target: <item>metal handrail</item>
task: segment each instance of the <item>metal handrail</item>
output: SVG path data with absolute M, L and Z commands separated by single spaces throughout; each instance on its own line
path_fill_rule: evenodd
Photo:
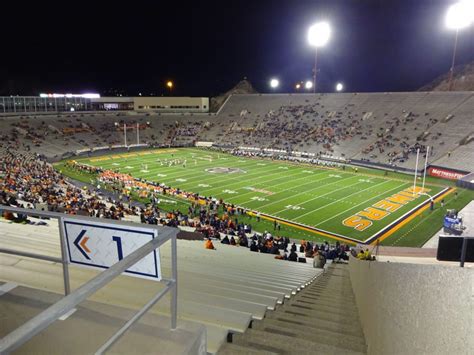
M 37 254 L 18 251 L 2 248 L 0 252 L 45 260 L 61 262 L 63 266 L 63 272 L 66 296 L 24 324 L 5 336 L 0 342 L 0 353 L 8 353 L 16 349 L 65 314 L 69 312 L 76 306 L 103 287 L 154 250 L 171 239 L 171 247 L 172 279 L 161 278 L 161 282 L 165 283 L 165 288 L 159 292 L 112 336 L 101 348 L 97 350 L 97 354 L 101 354 L 109 348 L 158 301 L 169 291 L 171 292 L 170 306 L 171 310 L 171 329 L 176 329 L 177 323 L 177 245 L 176 238 L 178 231 L 174 228 L 145 225 L 140 227 L 154 230 L 159 229 L 158 236 L 134 251 L 71 293 L 69 287 L 68 261 L 65 246 L 64 227 L 62 221 L 65 216 L 69 218 L 72 216 L 54 212 L 39 211 L 0 205 L 0 210 L 5 210 L 10 212 L 58 219 L 59 223 L 62 254 L 62 259 Z M 96 218 L 77 216 L 71 217 L 83 221 L 97 221 Z M 126 225 L 135 226 L 134 224 L 116 221 L 110 221 L 120 226 Z

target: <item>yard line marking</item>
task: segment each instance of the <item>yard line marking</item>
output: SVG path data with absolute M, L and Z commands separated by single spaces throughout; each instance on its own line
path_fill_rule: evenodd
M 306 200 L 302 202 L 295 205 L 293 206 L 299 206 L 303 204 L 305 204 L 309 202 L 323 197 L 331 194 L 338 191 L 342 190 L 346 188 L 349 188 L 356 185 L 360 184 L 362 183 L 358 181 L 354 183 L 349 185 L 343 186 L 340 188 L 333 190 L 332 190 L 327 193 L 320 195 L 308 200 Z M 274 215 L 278 215 L 279 213 L 284 211 L 288 209 L 286 208 L 283 209 L 277 212 L 273 213 Z M 331 203 L 327 205 L 338 202 L 341 200 L 337 200 Z M 291 196 L 296 196 L 299 194 Z M 357 193 L 359 192 L 361 191 L 357 191 Z M 341 181 L 336 181 L 339 182 Z
M 326 184 L 322 186 L 318 186 L 312 189 L 310 189 L 306 191 L 281 199 L 258 207 L 258 209 L 283 201 L 308 192 L 311 191 L 322 188 L 323 186 L 327 186 L 335 184 L 345 180 L 347 180 L 354 177 L 355 176 L 350 176 L 346 179 L 343 179 L 332 182 L 333 183 Z M 316 181 L 311 181 L 311 182 L 301 185 L 297 186 L 299 187 L 314 183 Z M 327 178 L 321 179 L 321 180 L 330 179 L 332 178 L 330 177 L 325 177 Z M 306 174 L 304 178 L 307 178 Z M 317 181 L 321 181 L 319 180 L 317 180 Z M 284 192 L 287 190 L 283 191 Z
M 260 183 L 254 184 L 253 185 L 253 186 L 266 185 L 270 182 L 276 180 L 282 179 L 284 177 L 280 177 L 273 179 L 264 181 Z M 255 193 L 255 191 L 249 191 L 240 194 L 235 198 L 241 198 L 241 197 L 251 193 Z M 272 185 L 272 189 L 279 185 L 285 184 L 289 182 L 288 181 L 284 181 L 284 182 L 278 184 Z M 303 179 L 308 177 L 307 176 L 303 176 L 295 179 L 291 181 L 295 181 Z M 310 183 L 312 183 L 320 181 L 327 179 L 327 177 L 324 178 L 315 180 Z M 274 195 L 278 193 L 282 193 L 287 191 L 286 189 L 282 189 L 282 191 L 276 192 Z M 246 203 L 251 202 L 251 200 L 247 200 L 249 201 L 243 202 Z M 297 174 L 291 176 L 296 176 L 301 174 L 297 173 L 299 174 Z M 323 173 L 319 174 L 314 175 L 323 175 Z M 304 185 L 300 185 L 298 186 L 303 186 L 307 184 L 302 184 Z M 228 200 L 230 199 L 232 198 L 228 198 Z
M 358 191 L 355 192 L 346 196 L 343 198 L 335 201 L 306 213 L 295 218 L 293 219 L 295 220 L 299 219 L 304 216 L 312 213 L 327 207 L 331 205 L 339 202 L 348 198 L 349 197 L 362 192 L 376 187 L 388 182 L 390 182 L 389 180 L 385 180 L 375 185 L 369 186 L 368 188 Z M 349 209 L 355 208 L 357 206 L 352 206 L 354 207 L 350 207 Z M 360 182 L 357 182 L 357 184 L 360 184 Z M 365 200 L 364 203 L 366 202 Z
M 229 175 L 219 174 L 213 174 L 211 177 L 203 176 L 205 174 L 201 174 L 195 178 L 190 179 L 193 180 L 201 180 L 205 177 L 206 182 L 211 182 L 215 180 L 219 181 L 223 181 L 226 183 L 219 187 L 227 186 L 229 181 L 242 181 L 242 179 L 248 180 L 253 177 L 256 177 L 253 179 L 260 179 L 269 176 L 281 173 L 278 169 L 267 170 L 273 173 L 269 174 L 265 171 L 260 169 L 266 169 L 263 167 L 258 168 L 253 168 L 253 173 L 247 173 L 243 175 L 236 174 L 231 177 Z M 192 180 L 185 185 L 193 184 Z M 258 171 L 255 170 L 258 169 Z
M 185 175 L 189 177 L 197 178 L 201 178 L 204 173 L 206 172 L 202 171 L 196 171 L 192 162 L 188 162 L 189 166 L 193 168 L 189 170 L 186 168 L 184 168 L 180 165 L 171 167 L 167 166 L 155 166 L 151 165 L 149 169 L 151 173 L 150 175 L 146 175 L 145 177 L 152 176 L 156 172 L 167 172 L 169 177 L 181 176 Z M 225 167 L 235 167 L 232 161 L 227 163 L 227 161 L 223 163 L 200 164 L 195 168 L 203 169 L 207 168 L 214 167 L 218 165 Z M 239 169 L 240 168 L 252 167 L 251 162 L 245 165 L 240 165 Z
M 295 195 L 290 196 L 283 199 L 280 199 L 271 203 L 271 204 L 280 202 L 293 197 L 296 195 L 309 195 L 313 197 L 319 197 L 319 195 L 315 195 L 308 192 L 318 189 L 316 188 L 301 192 L 292 190 L 293 189 L 283 189 L 277 193 L 295 192 Z M 321 185 L 319 188 L 323 188 L 330 185 L 339 183 L 340 181 L 336 182 Z M 312 182 L 315 182 L 322 181 L 330 178 L 328 177 L 323 178 L 325 179 L 319 179 Z M 296 187 L 298 188 L 307 185 L 308 183 L 304 184 L 298 185 Z M 257 206 L 259 207 L 255 207 L 255 209 L 258 209 L 262 206 Z M 246 202 L 241 202 L 243 203 L 252 202 L 250 201 L 244 201 Z M 344 180 L 349 180 L 350 176 L 348 178 Z M 295 181 L 297 180 L 292 180 Z
M 252 181 L 254 187 L 261 185 L 267 185 L 269 182 L 286 178 L 289 176 L 281 176 L 281 174 L 278 170 L 274 172 L 260 177 L 255 177 Z M 233 182 L 229 184 L 220 185 L 220 187 L 230 187 L 236 189 L 245 189 L 245 186 L 239 187 L 242 185 L 246 185 L 248 182 L 248 177 L 254 175 L 252 174 L 250 175 L 246 175 L 245 178 L 246 178 L 244 182 L 239 181 L 238 183 Z M 307 178 L 307 176 L 303 176 L 295 178 L 303 173 L 297 172 L 291 175 L 291 178 L 294 178 L 293 182 L 294 181 L 302 179 Z M 258 182 L 260 179 L 264 179 L 274 175 L 278 175 L 278 177 L 271 179 Z M 272 186 L 272 189 L 279 185 L 288 183 L 287 179 L 286 181 Z M 249 191 L 251 192 L 246 192 L 239 195 L 239 197 L 247 194 L 256 191 Z M 320 173 L 313 176 L 319 175 L 323 175 L 325 172 Z M 218 188 L 216 188 L 209 190 L 205 191 L 211 191 Z M 228 181 L 232 180 L 236 179 L 228 179 Z M 314 181 L 319 181 L 318 179 Z
M 266 186 L 269 182 L 277 180 L 284 178 L 291 178 L 293 179 L 290 181 L 294 182 L 303 179 L 308 179 L 308 176 L 303 173 L 299 173 L 289 176 L 280 177 L 270 180 L 266 180 L 256 184 L 253 184 L 254 188 L 256 186 L 262 185 Z M 325 177 L 313 180 L 306 183 L 295 186 L 297 187 L 301 187 L 306 185 L 311 184 L 325 180 L 330 179 L 328 176 L 325 176 L 326 171 L 321 171 L 323 172 L 310 176 L 314 178 L 318 176 L 323 176 Z M 285 180 L 284 182 L 272 185 L 272 189 L 281 190 L 275 193 L 271 196 L 274 196 L 278 194 L 282 194 L 293 190 L 282 188 L 277 188 L 277 186 L 287 184 L 289 180 Z M 251 193 L 256 191 L 251 191 L 242 193 L 235 198 L 239 198 L 250 193 Z M 306 194 L 310 191 L 315 190 L 316 188 L 301 192 L 296 192 L 302 194 Z M 244 202 L 240 202 L 237 204 L 241 204 L 251 202 L 253 201 L 249 200 Z M 298 178 L 293 178 L 293 177 L 297 176 L 303 174 L 305 175 Z M 329 185 L 330 184 L 323 184 L 325 185 L 319 186 L 319 188 Z M 351 177 L 349 175 L 348 179 Z
M 146 158 L 140 157 L 139 161 L 135 159 L 137 159 L 137 157 L 131 157 L 131 160 L 137 161 L 135 162 L 137 163 L 133 163 L 130 161 L 132 167 L 137 167 L 141 164 L 143 163 L 147 163 L 151 164 L 154 163 L 158 164 L 156 161 L 156 156 L 151 156 L 149 157 L 144 157 Z M 175 159 L 182 159 L 185 157 L 189 159 L 193 159 L 191 158 L 190 158 L 185 155 L 181 155 L 171 158 L 170 156 L 170 160 Z M 151 171 L 154 171 L 161 168 L 164 169 L 161 165 L 159 166 L 151 169 Z M 213 163 L 209 164 L 204 164 L 199 166 L 205 166 L 209 165 L 210 166 L 215 164 Z M 106 163 L 102 165 L 104 166 L 112 165 L 109 163 Z M 180 174 L 180 172 L 176 172 L 176 174 Z
M 358 204 L 357 205 L 343 211 L 323 221 L 319 222 L 315 225 L 315 227 L 319 225 L 323 224 L 332 219 L 353 209 L 354 209 L 359 206 L 377 198 L 380 198 L 380 196 L 385 195 L 390 192 L 394 190 L 398 189 L 404 185 L 406 185 L 410 186 L 412 184 L 405 182 L 393 188 L 373 197 Z M 390 181 L 391 180 L 387 180 L 386 182 Z
M 267 178 L 271 176 L 277 175 L 281 175 L 281 172 L 277 169 L 268 170 L 268 172 L 273 172 L 269 174 L 268 173 L 263 175 L 259 177 L 258 175 L 262 175 L 260 171 L 254 174 L 247 174 L 244 176 L 236 176 L 232 178 L 227 178 L 226 183 L 214 188 L 208 190 L 204 190 L 203 193 L 210 194 L 210 191 L 217 190 L 223 187 L 227 187 L 236 189 L 239 188 L 244 188 L 240 185 L 247 185 L 249 180 L 252 176 L 257 175 L 257 177 L 253 178 L 253 182 L 257 182 L 258 180 Z M 280 176 L 276 178 L 259 182 L 252 185 L 256 186 L 263 184 L 267 184 L 268 182 L 284 178 L 288 178 L 288 175 L 284 176 Z M 290 177 L 295 177 L 302 174 L 299 170 L 293 168 L 293 172 Z M 298 180 L 303 178 L 307 178 L 307 175 L 300 177 L 294 180 Z M 322 173 L 313 176 L 320 175 L 326 172 L 323 170 L 318 170 Z M 244 182 L 241 182 L 242 178 L 246 178 Z M 238 183 L 232 182 L 238 179 Z M 277 186 L 281 184 L 272 185 L 272 187 Z M 206 181 L 210 181 L 212 179 L 206 179 Z M 238 196 L 248 194 L 244 193 Z M 231 184 L 227 182 L 232 181 Z M 287 181 L 283 182 L 287 184 Z
M 183 168 L 175 172 L 171 172 L 168 176 L 170 178 L 177 176 L 186 178 L 190 181 L 195 180 L 199 180 L 206 176 L 206 180 L 218 179 L 222 179 L 222 176 L 226 175 L 215 174 L 211 177 L 207 177 L 207 173 L 204 171 L 197 171 L 193 169 L 189 174 L 183 174 Z M 242 164 L 238 166 L 241 169 L 248 169 L 252 168 L 253 172 L 249 174 L 246 174 L 246 177 L 257 174 L 261 173 L 263 167 L 255 167 L 255 163 L 253 161 L 249 161 L 246 165 Z M 234 167 L 237 165 L 231 161 L 223 164 L 217 164 L 223 167 Z M 200 165 L 199 168 L 212 167 L 216 167 L 216 164 L 205 164 L 207 165 Z M 163 168 L 163 171 L 169 171 L 169 168 Z
M 191 174 L 182 174 L 182 171 L 178 171 L 175 173 L 170 173 L 166 180 L 172 180 L 173 176 L 179 176 L 189 178 L 188 181 L 180 186 L 182 189 L 186 189 L 186 186 L 192 186 L 194 182 L 189 180 L 194 180 L 187 177 L 196 176 L 196 180 L 202 178 L 202 173 L 199 172 Z M 211 191 L 218 190 L 225 187 L 231 186 L 235 186 L 234 180 L 240 180 L 239 176 L 234 177 L 225 179 L 230 183 L 222 184 L 218 187 L 201 191 L 205 195 L 212 194 Z M 274 173 L 264 175 L 260 178 L 257 177 L 256 180 L 264 179 L 276 174 L 279 174 L 278 167 L 269 171 L 274 171 Z M 246 178 L 261 174 L 260 168 L 255 168 L 260 170 L 251 174 L 246 175 Z M 250 160 L 246 166 L 252 167 L 255 165 L 255 161 Z M 314 170 L 323 174 L 327 170 L 315 168 Z M 217 176 L 212 178 L 207 179 L 207 181 L 211 181 L 213 179 L 221 179 L 221 176 Z M 298 171 L 302 168 L 295 167 L 294 171 Z M 293 176 L 297 176 L 301 173 L 297 173 Z M 154 178 L 153 173 L 149 176 Z M 146 178 L 150 175 L 145 175 L 144 178 Z M 232 166 L 232 162 L 229 162 L 230 166 Z M 165 171 L 170 171 L 167 169 L 162 169 Z M 268 182 L 268 179 L 266 182 L 262 182 L 262 184 Z M 201 165 L 202 168 L 205 165 Z M 157 170 L 156 168 L 151 170 Z M 279 165 L 278 163 L 274 165 Z M 143 163 L 143 160 L 140 161 Z M 273 179 L 272 181 L 277 179 Z M 213 166 L 214 164 L 210 165 Z

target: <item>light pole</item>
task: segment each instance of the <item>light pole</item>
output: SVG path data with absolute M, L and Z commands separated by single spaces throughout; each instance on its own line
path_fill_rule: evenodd
M 474 20 L 474 1 L 464 0 L 449 6 L 446 16 L 446 26 L 450 29 L 455 30 L 455 36 L 453 52 L 451 65 L 449 74 L 448 83 L 448 91 L 452 91 L 453 85 L 453 81 L 455 61 L 456 54 L 457 48 L 458 36 L 459 30 L 467 27 L 471 25 Z
M 316 86 L 317 64 L 317 60 L 318 48 L 326 45 L 329 39 L 331 31 L 328 22 L 320 22 L 311 26 L 308 31 L 308 41 L 311 46 L 315 47 L 315 58 L 313 72 L 313 93 L 317 92 L 316 91 Z

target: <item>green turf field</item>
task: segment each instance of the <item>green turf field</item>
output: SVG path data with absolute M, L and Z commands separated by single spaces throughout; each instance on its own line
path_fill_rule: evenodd
M 152 181 L 162 182 L 171 187 L 177 187 L 185 191 L 198 193 L 203 196 L 213 196 L 249 209 L 280 218 L 359 240 L 365 240 L 379 231 L 384 227 L 426 200 L 428 196 L 421 196 L 379 220 L 374 220 L 371 225 L 362 231 L 344 225 L 343 221 L 378 202 L 413 185 L 412 177 L 391 173 L 386 177 L 381 171 L 361 169 L 357 172 L 349 167 L 345 169 L 329 169 L 280 161 L 236 157 L 215 151 L 190 148 L 181 149 L 166 149 L 107 155 L 88 159 L 77 159 L 78 162 L 115 170 Z M 434 179 L 429 179 L 430 194 L 435 194 L 445 187 L 438 182 L 434 184 Z M 180 159 L 179 165 L 169 166 L 169 160 Z M 225 170 L 229 168 L 237 170 L 231 173 Z M 186 159 L 186 168 L 182 165 Z

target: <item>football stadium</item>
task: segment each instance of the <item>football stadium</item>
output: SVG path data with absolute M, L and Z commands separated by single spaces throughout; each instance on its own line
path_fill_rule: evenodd
M 447 354 L 471 354 L 474 346 L 474 50 L 472 46 L 474 3 L 469 0 L 455 1 L 365 5 L 321 1 L 282 5 L 278 11 L 288 16 L 287 31 L 297 32 L 295 23 L 313 23 L 304 27 L 305 44 L 311 68 L 298 75 L 293 62 L 273 64 L 279 75 L 255 74 L 233 82 L 231 90 L 220 90 L 234 73 L 227 65 L 213 67 L 209 78 L 172 79 L 174 65 L 187 71 L 178 54 L 158 59 L 160 69 L 143 54 L 121 52 L 125 61 L 139 60 L 134 68 L 109 69 L 114 81 L 99 72 L 80 71 L 80 59 L 88 53 L 65 52 L 65 70 L 51 70 L 40 84 L 29 71 L 9 58 L 5 66 L 11 69 L 0 92 L 0 156 L 0 354 Z M 342 52 L 330 54 L 331 42 L 340 43 L 344 27 L 332 26 L 345 16 L 351 25 L 366 10 L 387 22 L 373 44 L 383 47 L 408 7 L 427 16 L 425 23 L 441 18 L 449 35 L 439 43 L 449 44 L 450 68 L 436 58 L 424 59 L 425 75 L 404 76 L 403 61 L 392 58 L 392 69 L 373 67 L 373 78 L 352 76 L 357 66 L 336 74 L 336 63 Z M 237 48 L 254 42 L 260 48 L 263 39 L 246 30 L 237 36 L 234 29 L 224 32 Z M 200 36 L 211 33 L 210 42 L 222 49 L 220 61 L 241 65 L 225 55 L 227 47 L 213 29 L 194 28 Z M 240 52 L 237 56 L 250 68 L 259 68 L 259 60 Z M 212 63 L 214 53 L 204 50 L 189 57 Z M 149 69 L 137 90 L 132 78 L 140 72 L 140 64 Z M 91 26 L 114 25 L 113 20 L 90 16 Z M 264 13 L 256 7 L 254 16 L 242 21 L 250 26 Z M 185 33 L 178 30 L 166 33 L 176 41 Z M 215 19 L 217 12 L 209 7 L 204 18 Z M 76 77 L 68 71 L 70 63 L 78 63 Z M 386 9 L 394 11 L 391 20 L 383 16 Z M 347 65 L 364 57 L 354 54 Z M 250 10 L 235 6 L 234 14 Z M 239 19 L 224 15 L 229 24 Z M 106 58 L 111 55 L 105 47 L 101 55 Z M 421 46 L 414 35 L 411 45 Z M 394 76 L 384 83 L 386 72 Z M 19 87 L 26 95 L 15 94 Z

